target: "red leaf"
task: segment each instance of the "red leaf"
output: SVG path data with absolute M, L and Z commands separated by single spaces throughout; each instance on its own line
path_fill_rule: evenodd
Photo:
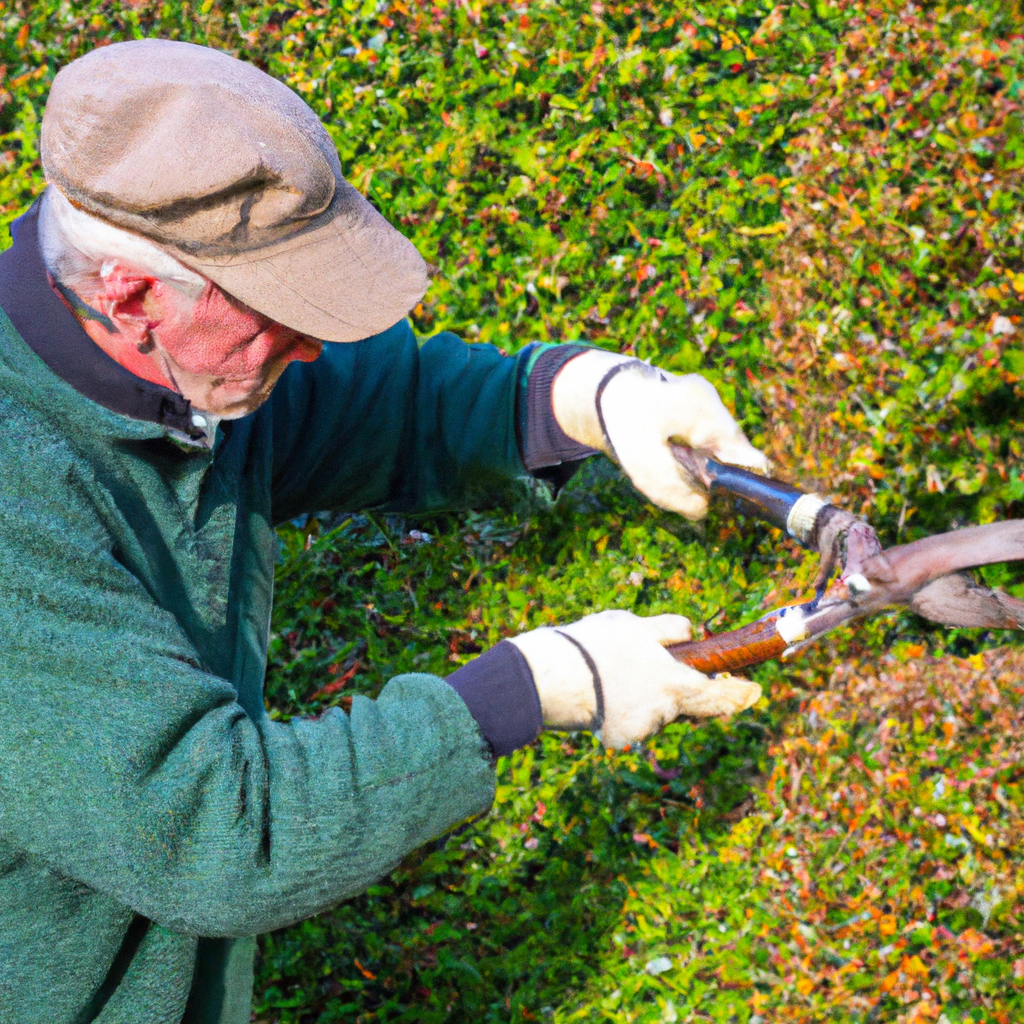
M 327 684 L 315 693 L 309 700 L 314 701 L 337 692 L 343 688 L 354 676 L 361 666 L 357 660 L 344 674 L 333 681 Z

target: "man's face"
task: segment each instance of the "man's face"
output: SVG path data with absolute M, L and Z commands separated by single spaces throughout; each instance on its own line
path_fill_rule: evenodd
M 180 392 L 194 408 L 228 420 L 246 416 L 264 402 L 290 361 L 312 361 L 321 354 L 323 343 L 272 320 L 228 295 L 208 279 L 199 297 L 193 297 L 167 283 L 126 266 L 116 265 L 107 269 L 97 294 L 80 296 L 88 306 L 103 313 L 105 318 L 85 318 L 82 326 L 98 346 L 134 375 Z
M 147 355 L 163 372 L 170 384 L 199 409 L 228 420 L 249 414 L 265 400 L 289 363 L 296 360 L 311 362 L 321 354 L 323 343 L 275 322 L 234 299 L 209 281 L 197 300 L 160 281 L 151 282 L 142 304 L 150 324 L 147 343 L 142 344 L 140 354 Z

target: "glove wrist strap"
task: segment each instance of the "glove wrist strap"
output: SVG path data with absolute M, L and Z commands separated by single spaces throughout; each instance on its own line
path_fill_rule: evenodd
M 595 405 L 599 423 L 606 447 L 607 453 L 618 462 L 620 462 L 608 432 L 603 411 L 602 400 L 605 390 L 617 375 L 623 371 L 636 369 L 646 376 L 661 376 L 660 371 L 639 359 L 633 359 L 613 366 L 604 376 L 598 385 L 595 395 Z
M 603 687 L 599 671 L 596 664 L 590 654 L 582 644 L 571 635 L 557 628 L 555 632 L 575 646 L 579 651 L 592 675 L 595 699 L 595 710 L 593 719 L 588 727 L 589 731 L 596 733 L 600 730 L 604 722 L 605 713 Z
M 592 659 L 571 636 L 553 627 L 543 627 L 508 639 L 508 643 L 518 648 L 526 660 L 538 695 L 542 717 L 546 727 L 572 731 L 590 728 L 603 717 L 603 698 L 596 669 Z

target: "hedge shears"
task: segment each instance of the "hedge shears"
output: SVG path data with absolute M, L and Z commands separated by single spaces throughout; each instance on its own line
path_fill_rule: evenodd
M 723 465 L 693 449 L 673 445 L 674 456 L 687 473 L 713 496 L 722 492 L 738 499 L 742 510 L 788 533 L 806 548 L 819 553 L 821 563 L 812 600 L 774 609 L 747 626 L 666 648 L 676 658 L 705 673 L 733 671 L 778 658 L 786 659 L 833 628 L 895 606 L 904 606 L 931 621 L 947 625 L 1010 629 L 1024 626 L 1024 603 L 998 590 L 980 586 L 966 570 L 994 563 L 1024 559 L 1024 519 L 958 529 L 883 550 L 873 528 L 865 520 L 831 504 L 828 499 L 740 468 Z

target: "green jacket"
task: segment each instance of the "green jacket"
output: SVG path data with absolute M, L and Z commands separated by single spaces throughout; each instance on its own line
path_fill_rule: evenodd
M 273 525 L 315 509 L 424 510 L 460 504 L 485 493 L 497 479 L 525 473 L 517 450 L 515 404 L 524 362 L 442 333 L 420 348 L 405 322 L 366 342 L 328 346 L 316 364 L 292 364 L 265 406 L 244 420 L 222 424 L 214 450 L 183 450 L 157 425 L 118 415 L 87 399 L 50 370 L 0 313 L 0 993 L 3 1024 L 249 1022 L 255 935 L 315 914 L 364 889 L 418 845 L 490 806 L 495 782 L 491 754 L 464 702 L 441 678 L 421 674 L 395 677 L 376 701 L 356 697 L 349 716 L 335 708 L 316 720 L 270 721 L 262 697 L 276 545 Z

